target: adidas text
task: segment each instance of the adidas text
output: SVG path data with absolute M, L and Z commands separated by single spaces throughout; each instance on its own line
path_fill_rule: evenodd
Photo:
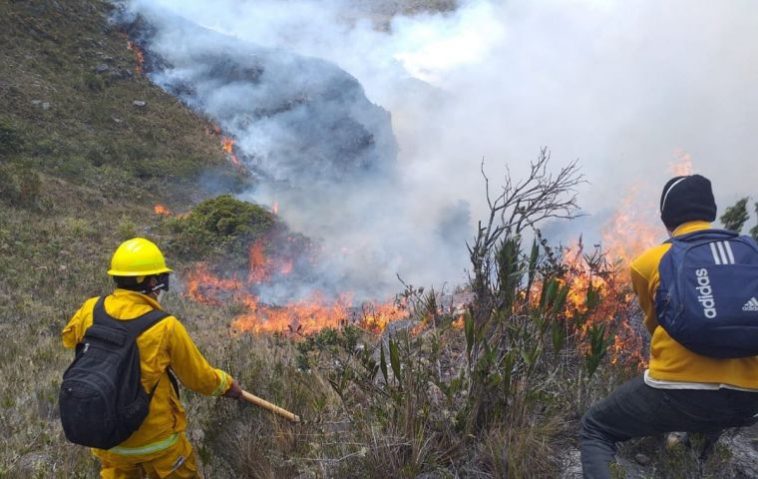
M 696 288 L 699 294 L 698 299 L 702 306 L 705 317 L 710 318 L 714 318 L 717 316 L 717 312 L 715 308 L 715 302 L 711 285 L 710 284 L 710 280 L 707 269 L 701 268 L 696 270 L 697 282 L 698 286 Z
M 758 300 L 756 297 L 752 297 L 742 308 L 743 311 L 750 312 L 758 312 Z

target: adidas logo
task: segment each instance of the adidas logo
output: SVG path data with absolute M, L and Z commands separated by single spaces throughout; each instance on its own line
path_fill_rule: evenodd
M 742 308 L 743 311 L 750 312 L 758 312 L 758 299 L 755 298 L 757 297 L 752 297 Z

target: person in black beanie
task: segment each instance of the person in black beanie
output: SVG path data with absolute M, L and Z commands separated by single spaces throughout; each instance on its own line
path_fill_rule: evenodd
M 631 380 L 621 386 L 605 399 L 593 405 L 582 418 L 580 437 L 580 450 L 584 477 L 590 479 L 611 479 L 610 464 L 614 459 L 617 443 L 633 438 L 678 431 L 705 433 L 706 443 L 701 458 L 708 455 L 723 429 L 750 425 L 758 421 L 758 357 L 720 359 L 699 355 L 689 350 L 672 338 L 658 323 L 655 300 L 660 283 L 659 264 L 672 245 L 668 242 L 649 248 L 631 263 L 632 283 L 645 317 L 644 323 L 651 335 L 649 365 L 643 376 Z M 664 186 L 660 201 L 661 220 L 672 237 L 709 229 L 717 211 L 710 181 L 701 175 L 672 177 Z
M 699 174 L 687 176 L 678 176 L 671 179 L 666 183 L 661 194 L 660 207 L 661 219 L 668 230 L 673 232 L 678 226 L 686 222 L 699 220 L 711 222 L 716 219 L 717 209 L 711 187 L 711 181 Z

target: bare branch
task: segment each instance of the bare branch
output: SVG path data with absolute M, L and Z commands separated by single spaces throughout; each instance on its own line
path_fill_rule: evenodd
M 473 269 L 469 274 L 473 290 L 478 298 L 479 316 L 487 315 L 495 303 L 492 278 L 494 255 L 498 245 L 508 238 L 518 237 L 527 229 L 533 229 L 541 222 L 550 219 L 569 219 L 577 217 L 578 206 L 575 188 L 586 181 L 580 173 L 577 159 L 571 162 L 554 174 L 547 170 L 551 155 L 547 147 L 542 147 L 535 161 L 530 162 L 529 172 L 524 179 L 514 182 L 507 166 L 500 193 L 493 198 L 490 191 L 490 182 L 485 172 L 483 159 L 480 168 L 485 184 L 485 192 L 489 213 L 484 221 L 478 221 L 477 234 L 472 244 L 466 243 Z M 484 318 L 476 318 L 477 324 Z

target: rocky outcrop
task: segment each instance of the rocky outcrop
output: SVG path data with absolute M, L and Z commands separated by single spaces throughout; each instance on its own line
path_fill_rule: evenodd
M 118 20 L 142 55 L 142 71 L 153 81 L 197 111 L 211 118 L 225 134 L 233 137 L 235 153 L 250 170 L 267 179 L 305 188 L 314 183 L 353 182 L 362 178 L 388 175 L 394 164 L 397 148 L 387 111 L 369 101 L 358 81 L 335 65 L 323 60 L 305 57 L 286 51 L 261 47 L 207 30 L 183 20 L 141 11 L 119 14 Z

